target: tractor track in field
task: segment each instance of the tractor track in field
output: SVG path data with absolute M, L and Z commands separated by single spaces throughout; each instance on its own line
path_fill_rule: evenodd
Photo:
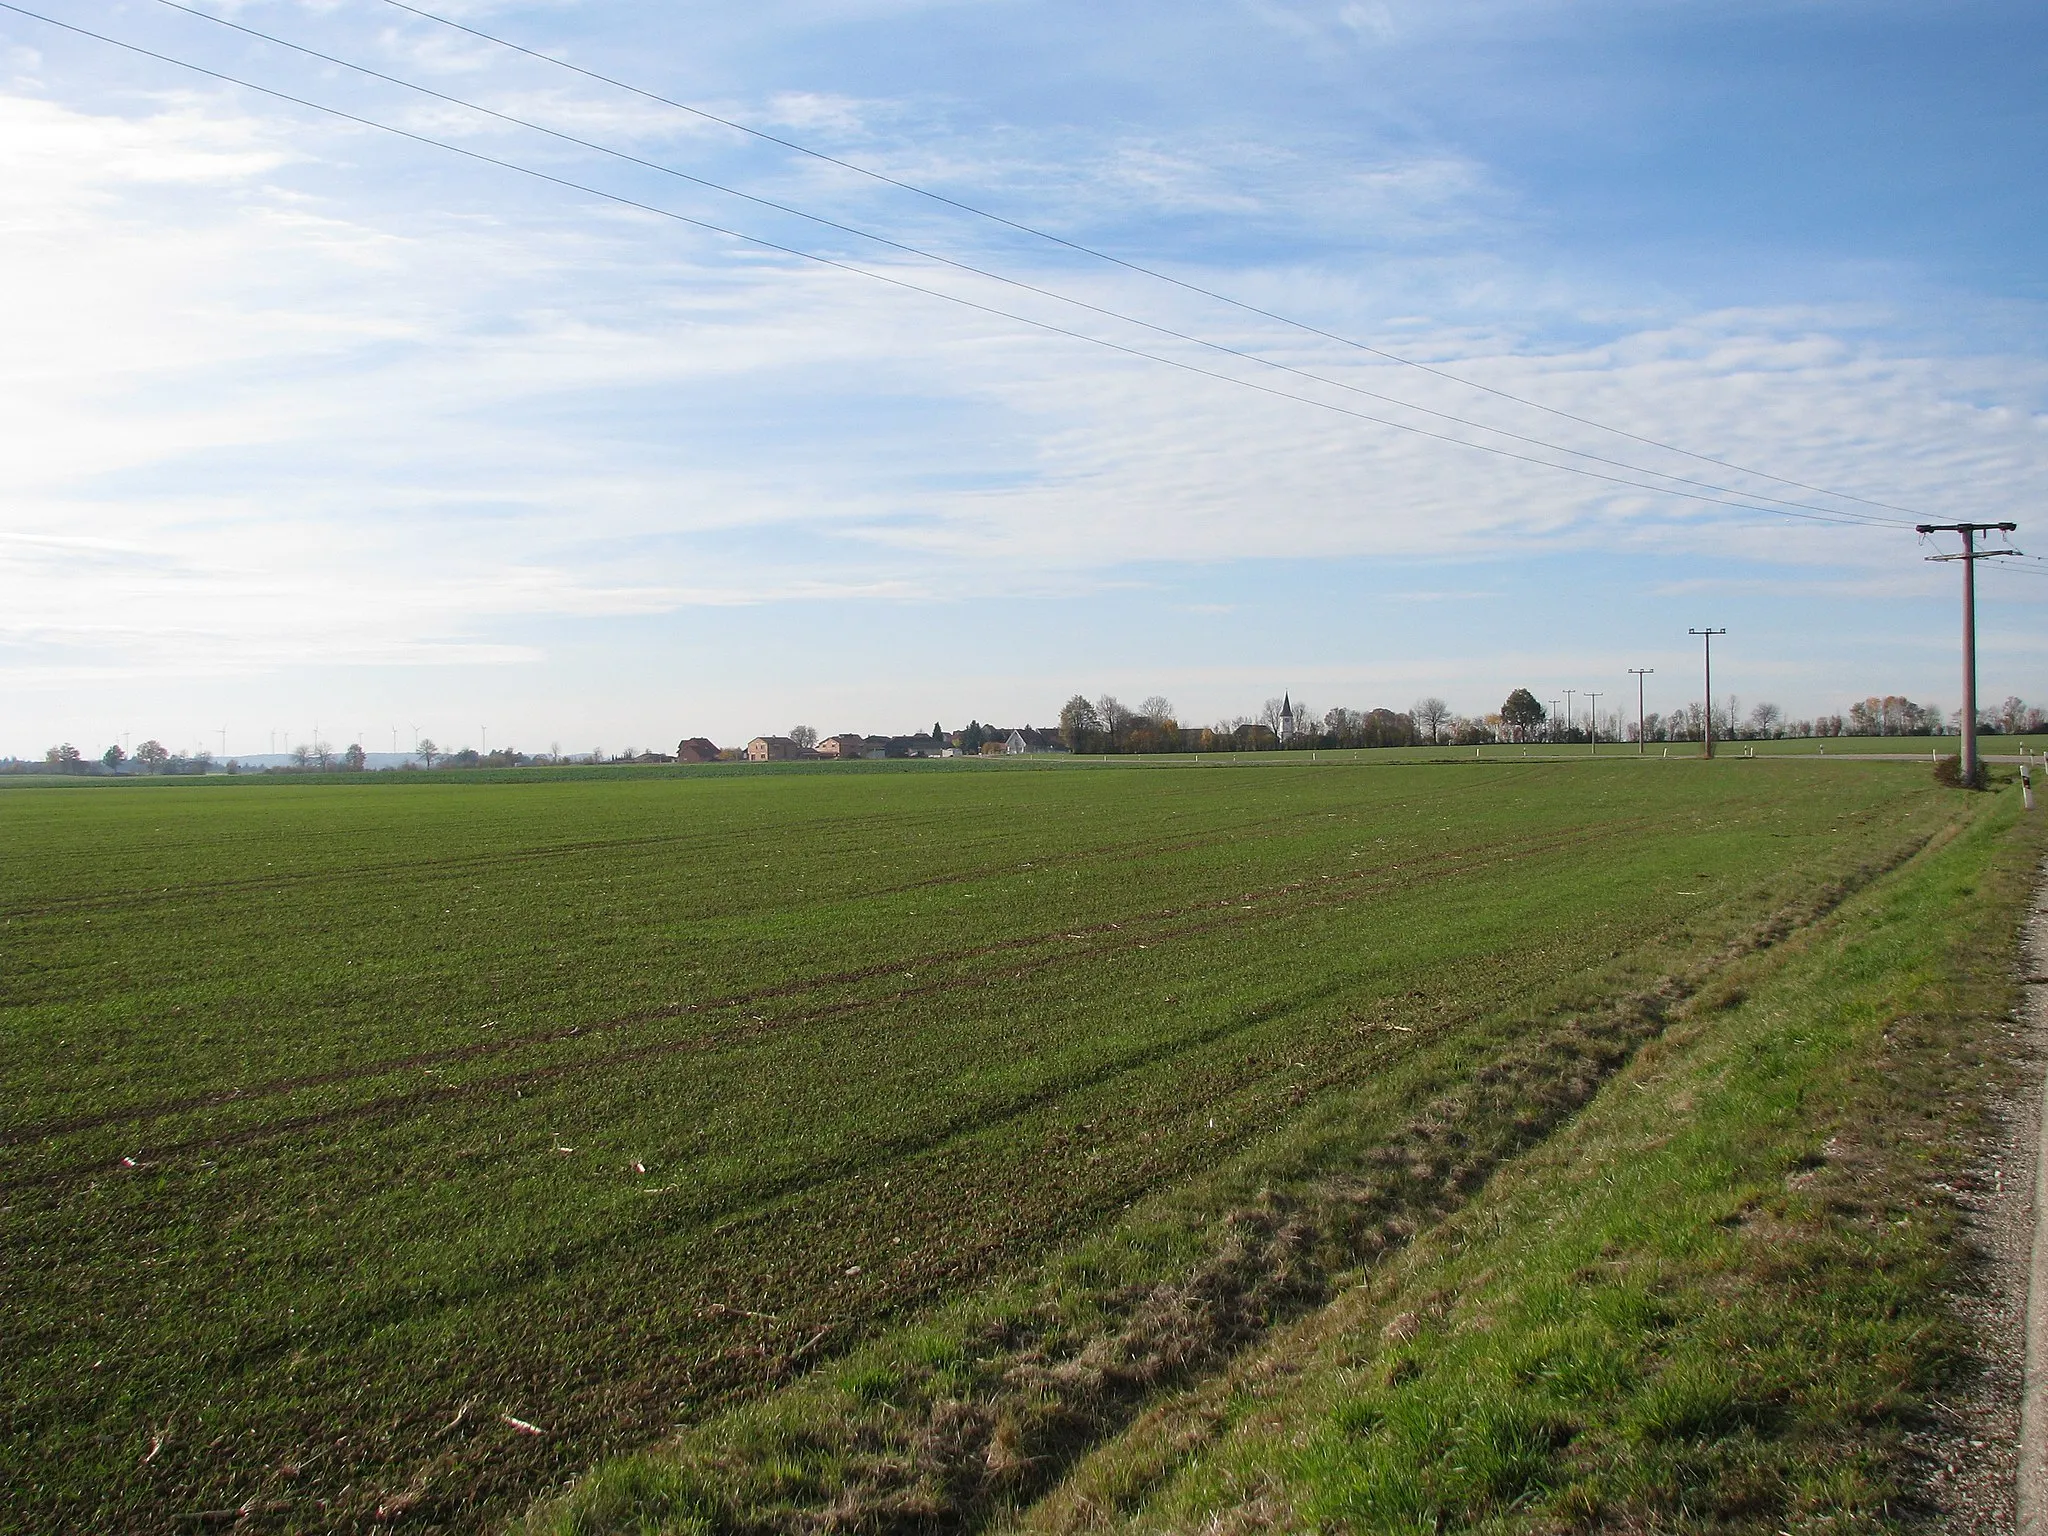
M 714 852 L 736 840 L 760 837 L 758 830 L 710 836 L 696 831 L 628 838 L 580 840 L 537 847 L 291 872 L 58 898 L 20 907 L 0 906 L 0 921 L 87 911 L 116 910 L 204 898 L 387 876 L 449 877 L 586 854 L 687 847 L 694 852 Z M 892 885 L 859 888 L 858 895 L 870 897 L 1141 854 L 1184 851 L 1225 841 L 1260 828 L 1280 829 L 1341 813 L 1320 809 L 1247 819 L 1212 828 L 1197 838 L 1171 833 L 972 868 Z M 839 840 L 852 848 L 879 829 L 926 822 L 924 813 L 901 812 L 857 818 L 829 817 L 777 827 L 778 838 L 818 826 L 859 833 Z M 1376 802 L 1375 812 L 1451 798 L 1440 790 Z M 1458 785 L 1450 795 L 1477 794 L 1481 785 Z
M 713 851 L 742 833 L 722 837 L 694 831 L 615 839 L 595 838 L 529 848 L 301 870 L 145 889 L 98 893 L 48 900 L 31 906 L 0 907 L 0 919 L 57 915 L 77 911 L 113 910 L 218 896 L 395 875 L 451 876 L 583 854 L 662 849 L 686 845 Z M 790 834 L 810 828 L 913 824 L 924 818 L 906 812 L 860 819 L 824 818 L 786 824 Z
M 392 1323 L 504 1295 L 599 1261 L 611 1262 L 635 1248 L 663 1243 L 693 1231 L 722 1236 L 766 1222 L 795 1201 L 867 1179 L 903 1163 L 940 1152 L 982 1133 L 1024 1120 L 1063 1100 L 1274 1022 L 1279 1012 L 1258 1012 L 1231 1018 L 1198 1034 L 1130 1051 L 991 1107 L 962 1112 L 919 1132 L 874 1143 L 857 1155 L 796 1171 L 749 1189 L 742 1203 L 678 1210 L 673 1221 L 608 1228 L 580 1239 L 480 1270 L 470 1286 L 438 1289 L 428 1301 L 412 1294 L 352 1312 L 345 1321 L 321 1326 L 311 1336 L 342 1342 L 360 1339 Z M 287 1339 L 253 1342 L 225 1358 L 238 1367 L 257 1364 L 305 1344 L 310 1335 L 303 1330 Z M 1432 1031 L 1469 1021 L 1485 1010 L 1471 1009 L 1431 1026 Z M 1313 1091 L 1323 1091 L 1337 1078 L 1313 1083 Z M 1227 1146 L 1242 1138 L 1217 1137 L 1218 1146 Z M 1347 1040 L 1347 1056 L 1365 1048 Z
M 1304 907 L 1338 904 L 1327 899 L 1340 892 L 1348 899 L 1390 894 L 1469 872 L 1474 865 L 1537 856 L 1638 831 L 1655 819 L 1642 817 L 1607 824 L 1595 831 L 1577 828 L 1497 843 L 1212 898 L 1121 919 L 1055 929 L 987 944 L 904 957 L 689 1003 L 677 1003 L 547 1032 L 461 1046 L 278 1079 L 247 1087 L 49 1121 L 0 1132 L 0 1147 L 11 1147 L 96 1130 L 234 1106 L 340 1084 L 506 1055 L 705 1013 L 714 1013 L 915 971 L 1122 934 L 1122 941 L 1051 955 L 1049 965 L 1286 916 Z M 641 1058 L 649 1051 L 679 1053 L 753 1038 L 781 1027 L 997 979 L 984 972 L 867 999 L 851 999 L 812 1015 L 799 1015 L 755 1028 L 665 1042 L 566 1066 L 592 1069 Z M 515 1073 L 381 1102 L 428 1102 L 519 1082 L 525 1074 Z M 106 1172 L 106 1165 L 96 1162 L 88 1169 L 58 1171 L 0 1183 L 2 1191 Z M 371 1106 L 349 1106 L 273 1123 L 280 1131 L 307 1128 L 333 1118 L 368 1112 Z M 1232 908 L 1254 911 L 1170 929 L 1161 925 Z M 203 1141 L 172 1145 L 164 1153 L 236 1143 Z M 1275 907 L 1289 897 L 1313 898 Z M 525 1070 L 558 1076 L 554 1068 Z

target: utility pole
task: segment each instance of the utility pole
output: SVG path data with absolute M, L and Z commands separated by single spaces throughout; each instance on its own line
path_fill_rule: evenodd
M 1573 697 L 1576 690 L 1567 688 L 1563 690 L 1565 697 L 1565 736 L 1567 743 L 1570 731 L 1574 726 L 1573 709 Z
M 1556 726 L 1557 717 L 1561 707 L 1561 701 L 1553 700 L 1550 704 L 1551 716 L 1548 724 L 1546 733 L 1552 742 L 1557 741 Z
M 1711 640 L 1714 636 L 1727 634 L 1726 628 L 1690 628 L 1688 634 L 1703 637 L 1705 658 L 1705 683 L 1706 697 L 1703 721 L 1703 756 L 1709 759 L 1713 758 L 1713 731 L 1711 675 Z
M 1978 770 L 1974 596 L 1974 564 L 1977 559 L 2019 554 L 2014 549 L 1976 550 L 1975 534 L 1994 531 L 2009 533 L 2016 530 L 2015 522 L 1994 523 L 1962 523 L 1950 525 L 1917 525 L 1916 531 L 1924 536 L 1938 531 L 1959 533 L 1964 547 L 1960 554 L 1931 556 L 1928 560 L 1938 563 L 1960 561 L 1963 566 L 1963 701 L 1960 719 L 1961 737 L 1960 764 L 1962 783 L 1975 788 Z
M 1638 725 L 1639 755 L 1646 755 L 1646 737 L 1644 727 L 1645 716 L 1644 712 L 1643 679 L 1646 675 L 1653 674 L 1655 669 L 1641 669 L 1631 668 L 1626 670 L 1638 678 Z
M 1597 704 L 1600 691 L 1588 691 L 1588 697 L 1592 701 L 1590 711 L 1589 756 L 1597 755 L 1597 742 L 1599 726 Z

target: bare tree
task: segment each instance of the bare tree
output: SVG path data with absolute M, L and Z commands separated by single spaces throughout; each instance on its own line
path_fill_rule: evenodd
M 431 737 L 422 737 L 416 745 L 415 753 L 430 769 L 441 751 Z
M 1155 725 L 1163 725 L 1178 718 L 1171 702 L 1163 696 L 1153 694 L 1145 699 L 1139 709 L 1139 714 Z
M 1445 700 L 1435 696 L 1427 696 L 1417 700 L 1411 707 L 1410 714 L 1418 731 L 1425 736 L 1430 744 L 1437 744 L 1442 731 L 1451 719 L 1451 712 Z
M 1750 712 L 1747 723 L 1747 734 L 1756 739 L 1770 739 L 1782 734 L 1784 714 L 1780 707 L 1771 702 L 1759 702 Z
M 799 725 L 789 729 L 788 736 L 790 740 L 798 749 L 807 751 L 814 748 L 818 739 L 818 734 L 814 728 L 807 725 Z
M 1135 714 L 1112 695 L 1105 694 L 1097 700 L 1094 708 L 1102 730 L 1109 736 L 1112 749 L 1118 744 L 1136 719 Z
M 1060 714 L 1060 729 L 1062 737 L 1070 752 L 1078 753 L 1088 751 L 1091 739 L 1102 731 L 1102 724 L 1095 707 L 1083 696 L 1076 694 L 1062 708 Z

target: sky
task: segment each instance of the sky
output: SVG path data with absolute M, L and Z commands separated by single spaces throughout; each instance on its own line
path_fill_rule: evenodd
M 758 0 L 751 5 L 425 2 L 436 19 L 373 0 L 30 0 L 0 14 L 0 422 L 0 754 L 137 742 L 255 754 L 307 740 L 607 752 L 783 732 L 1051 722 L 1069 695 L 1167 696 L 1188 725 L 1252 714 L 1283 690 L 1321 709 L 1397 707 L 1430 693 L 1479 715 L 1516 688 L 1634 708 L 1633 666 L 1655 711 L 1700 698 L 1699 626 L 1716 626 L 1716 691 L 1810 717 L 1874 693 L 1959 704 L 1959 569 L 1913 523 L 2013 520 L 2023 558 L 1979 566 L 1980 696 L 2043 701 L 2048 479 L 2048 10 L 2025 3 L 1227 0 L 1201 7 L 1108 0 Z M 450 20 L 698 110 L 699 116 L 446 25 Z

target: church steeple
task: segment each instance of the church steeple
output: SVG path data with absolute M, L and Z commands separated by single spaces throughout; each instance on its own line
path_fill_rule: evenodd
M 1284 744 L 1293 737 L 1295 726 L 1295 717 L 1291 705 L 1291 694 L 1283 694 L 1283 706 L 1279 721 L 1279 740 Z

